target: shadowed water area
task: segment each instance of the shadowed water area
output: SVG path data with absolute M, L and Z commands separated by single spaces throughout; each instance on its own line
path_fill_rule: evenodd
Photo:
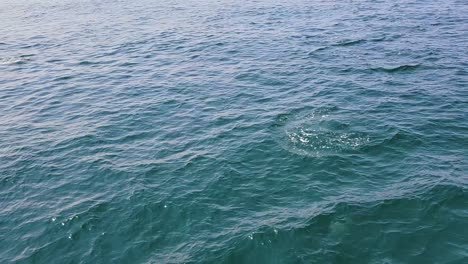
M 414 263 L 468 263 L 468 2 L 459 0 L 411 1 L 202 0 L 120 1 L 102 0 L 2 0 L 0 10 L 0 263 L 364 263 L 387 264 Z

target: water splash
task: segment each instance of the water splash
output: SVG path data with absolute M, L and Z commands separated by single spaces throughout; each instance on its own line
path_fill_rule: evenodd
M 286 150 L 300 155 L 313 156 L 320 156 L 329 155 L 358 150 L 372 143 L 371 136 L 369 130 L 361 127 L 356 127 L 352 125 L 356 120 L 352 120 L 351 115 L 337 113 L 336 108 L 325 108 L 316 108 L 312 113 L 300 114 L 291 118 L 286 118 L 284 115 L 277 118 L 278 122 L 284 122 L 280 126 L 280 143 Z

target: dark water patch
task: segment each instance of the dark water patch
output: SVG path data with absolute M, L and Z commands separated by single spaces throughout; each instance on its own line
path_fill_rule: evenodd
M 407 65 L 402 65 L 394 67 L 379 67 L 371 68 L 370 70 L 375 72 L 392 73 L 410 73 L 414 71 L 419 70 L 425 68 L 420 64 L 405 64 Z
M 76 77 L 74 76 L 71 75 L 67 76 L 63 76 L 55 78 L 53 81 L 57 81 L 57 82 L 70 80 Z
M 79 65 L 90 65 L 97 64 L 99 63 L 88 61 L 82 61 L 77 64 Z
M 77 65 L 82 66 L 86 66 L 103 65 L 112 64 L 118 62 L 118 60 L 113 60 L 97 61 L 93 61 L 85 60 L 77 63 Z
M 234 78 L 239 81 L 245 82 L 256 83 L 269 86 L 279 86 L 284 85 L 287 83 L 280 79 L 272 77 L 266 77 L 266 74 L 263 74 L 254 72 L 250 72 L 248 73 L 243 73 L 237 74 Z
M 405 65 L 398 66 L 392 67 L 373 67 L 369 68 L 357 67 L 350 67 L 348 66 L 340 68 L 334 69 L 338 72 L 342 74 L 347 74 L 356 73 L 363 74 L 376 73 L 399 74 L 412 73 L 417 71 L 431 69 L 431 67 L 425 66 L 421 64 L 407 64 Z M 387 82 L 396 82 L 392 80 L 390 81 Z
M 463 76 L 467 76 L 468 74 L 468 70 L 464 69 L 457 69 L 455 73 L 456 75 Z
M 63 62 L 66 60 L 60 59 L 50 59 L 45 62 L 50 63 L 56 63 Z
M 229 54 L 234 54 L 232 55 L 240 53 L 240 51 L 235 49 L 229 49 L 231 50 L 227 50 L 226 53 Z
M 132 62 L 123 62 L 125 63 L 118 64 L 118 66 L 123 67 L 129 67 L 138 65 L 138 63 Z
M 355 40 L 346 40 L 340 41 L 336 43 L 332 44 L 332 46 L 341 47 L 345 47 L 352 46 L 360 44 L 362 44 L 367 41 L 364 39 L 357 39 Z
M 463 238 L 465 234 L 458 236 L 452 236 L 449 247 L 446 238 L 463 230 L 462 224 L 450 218 L 444 217 L 447 213 L 454 216 L 461 210 L 463 215 L 467 214 L 466 210 L 468 194 L 465 189 L 455 186 L 437 186 L 427 192 L 406 197 L 399 197 L 361 203 L 342 202 L 326 207 L 316 215 L 312 216 L 304 225 L 280 229 L 273 227 L 262 227 L 240 241 L 238 241 L 233 249 L 227 252 L 219 253 L 219 257 L 212 259 L 224 262 L 239 261 L 255 261 L 263 263 L 279 261 L 284 262 L 331 262 L 335 261 L 354 262 L 364 261 L 369 262 L 382 260 L 382 253 L 390 247 L 397 247 L 400 252 L 397 256 L 391 256 L 385 257 L 390 264 L 395 261 L 414 262 L 433 260 L 459 262 L 465 260 L 468 252 L 465 247 L 466 242 Z M 424 238 L 429 234 L 434 238 L 429 241 Z M 443 259 L 438 253 L 443 252 Z M 356 242 L 355 237 L 361 238 Z
M 421 146 L 425 144 L 424 138 L 417 134 L 406 131 L 399 130 L 393 129 L 388 129 L 391 131 L 387 131 L 387 136 L 379 138 L 381 139 L 371 143 L 365 146 L 361 149 L 363 153 L 369 154 L 371 155 L 396 152 L 399 153 L 404 150 L 413 149 Z
M 378 38 L 373 38 L 369 39 L 369 41 L 374 42 L 382 42 L 388 40 L 388 38 L 386 37 L 376 37 Z

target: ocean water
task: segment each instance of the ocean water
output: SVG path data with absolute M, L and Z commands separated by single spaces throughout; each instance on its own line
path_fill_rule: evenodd
M 364 263 L 383 264 L 418 263 L 468 263 L 468 2 L 464 0 L 405 1 L 237 0 L 1 0 L 0 13 L 0 263 Z

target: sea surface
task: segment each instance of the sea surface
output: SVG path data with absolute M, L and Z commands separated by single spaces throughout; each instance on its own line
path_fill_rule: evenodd
M 342 263 L 347 264 L 468 263 L 468 2 L 464 0 L 327 1 L 306 0 L 0 0 L 0 263 Z

